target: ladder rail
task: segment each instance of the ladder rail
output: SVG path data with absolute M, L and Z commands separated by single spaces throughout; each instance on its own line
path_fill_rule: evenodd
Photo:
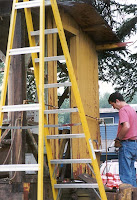
M 14 0 L 13 2 L 11 16 L 10 24 L 9 33 L 8 40 L 7 49 L 5 63 L 5 68 L 3 81 L 2 90 L 1 96 L 0 107 L 0 126 L 2 126 L 3 117 L 3 113 L 1 112 L 2 110 L 2 106 L 6 105 L 5 104 L 7 90 L 8 78 L 9 74 L 10 64 L 11 57 L 9 56 L 9 52 L 11 48 L 12 50 L 13 42 L 15 28 L 15 24 L 17 13 L 17 11 L 15 9 L 15 5 L 18 1 L 19 0 Z M 0 128 L 0 139 L 1 137 L 1 131 L 2 131 Z
M 79 112 L 80 117 L 85 135 L 86 140 L 93 166 L 96 177 L 97 182 L 98 184 L 101 197 L 103 200 L 107 200 L 107 199 L 104 187 L 100 174 L 99 168 L 94 150 L 90 134 L 87 122 L 85 115 L 84 109 L 82 103 L 82 102 L 78 88 L 78 87 L 75 76 L 73 75 L 75 74 L 74 71 L 72 64 L 71 58 L 70 57 L 69 50 L 67 44 L 63 27 L 56 0 L 51 0 L 51 5 L 58 30 L 60 40 L 62 47 L 63 52 L 66 60 L 66 64 L 68 69 L 69 76 L 72 83 L 72 88 L 75 98 L 76 102 Z
M 26 22 L 27 28 L 28 36 L 30 47 L 32 47 L 36 46 L 36 44 L 35 37 L 33 36 L 31 36 L 31 32 L 33 32 L 34 31 L 32 19 L 31 10 L 30 8 L 24 8 Z M 36 53 L 32 53 L 31 55 L 33 67 L 34 69 L 34 74 L 36 82 L 36 88 L 38 97 L 39 99 L 39 63 L 35 63 L 35 59 L 39 58 L 38 57 L 38 54 Z M 29 2 L 29 0 L 23 0 L 23 2 Z
M 25 13 L 25 17 L 27 26 L 28 35 L 30 47 L 36 46 L 35 37 L 36 36 L 31 36 L 31 32 L 35 31 L 34 30 L 33 25 L 31 12 L 30 8 L 24 8 Z M 37 53 L 33 53 L 32 55 L 31 53 L 33 67 L 34 69 L 34 74 L 36 82 L 36 90 L 37 88 L 38 99 L 40 98 L 39 93 L 39 86 L 40 78 L 39 67 L 39 63 L 35 63 L 35 59 L 39 57 L 38 56 Z M 43 198 L 43 182 L 41 185 L 41 183 L 43 179 L 43 166 L 44 165 L 40 164 L 40 170 L 38 174 L 38 200 L 42 200 Z M 41 140 L 42 145 L 41 143 L 42 146 L 40 146 L 39 144 L 39 151 L 43 152 L 43 139 L 41 135 L 42 141 Z M 47 136 L 49 134 L 48 129 L 49 128 L 44 128 L 44 131 L 47 132 Z M 47 119 L 48 118 L 44 117 L 44 124 L 47 124 Z M 43 158 L 41 157 L 39 162 L 43 163 Z M 30 0 L 23 0 L 24 2 L 28 2 Z M 39 140 L 40 142 L 40 137 Z M 48 146 L 50 149 L 49 145 Z M 52 154 L 51 157 L 52 159 Z M 45 6 L 44 7 L 45 9 Z M 42 130 L 43 132 L 43 129 Z M 42 147 L 42 150 L 41 148 Z M 38 156 L 39 158 L 39 155 Z
M 38 162 L 39 166 L 38 175 L 38 187 L 37 198 L 38 200 L 42 200 L 43 198 L 43 173 L 44 155 L 44 118 L 44 64 L 45 46 L 45 37 L 44 33 L 45 27 L 45 0 L 41 0 L 40 3 L 40 57 L 39 74 L 39 102 L 40 106 L 39 111 L 39 134 L 38 151 Z
M 48 162 L 51 180 L 52 189 L 56 183 L 55 178 L 52 178 L 53 172 L 53 166 L 51 166 L 50 161 L 52 158 L 52 153 L 51 149 L 50 142 L 46 137 L 49 133 L 48 128 L 42 125 L 47 124 L 47 119 L 45 114 L 44 116 L 44 63 L 45 41 L 45 32 L 44 34 L 45 26 L 45 0 L 40 0 L 40 56 L 39 63 L 34 62 L 38 59 L 37 53 L 31 53 L 34 70 L 34 74 L 36 82 L 36 86 L 40 105 L 39 112 L 39 133 L 38 156 L 38 200 L 43 200 L 43 173 L 44 151 L 44 135 L 45 137 L 45 142 L 47 150 L 48 158 Z M 63 51 L 65 57 L 68 70 L 70 79 L 72 84 L 72 89 L 74 93 L 75 100 L 78 107 L 80 117 L 85 135 L 86 140 L 93 166 L 100 192 L 102 200 L 107 200 L 106 196 L 97 161 L 92 142 L 84 110 L 79 92 L 70 56 L 63 28 L 59 12 L 56 0 L 51 0 L 51 5 L 58 30 L 60 40 Z M 14 0 L 12 8 L 10 28 L 9 33 L 8 43 L 6 56 L 5 69 L 4 77 L 3 86 L 0 105 L 0 127 L 2 126 L 3 116 L 2 107 L 5 103 L 8 79 L 10 64 L 10 49 L 12 49 L 14 35 L 15 29 L 15 23 L 17 15 L 17 9 L 14 7 L 18 4 L 18 0 Z M 29 40 L 30 44 L 30 47 L 36 46 L 35 37 L 30 34 L 34 31 L 33 27 L 31 11 L 29 7 L 24 8 Z M 53 189 L 53 198 L 57 200 L 58 193 L 57 189 Z M 23 2 L 31 2 L 28 0 L 23 0 Z M 1 128 L 0 133 L 1 135 Z
M 57 190 L 54 190 L 54 184 L 56 184 L 56 180 L 55 179 L 54 180 L 52 176 L 54 172 L 54 166 L 50 164 L 50 163 L 49 159 L 53 159 L 50 142 L 51 141 L 47 140 L 46 135 L 49 135 L 49 131 L 48 128 L 44 128 L 45 135 L 44 138 L 47 151 L 51 153 L 48 154 L 48 164 L 50 173 L 50 177 L 52 181 L 51 182 L 54 199 L 58 199 L 57 198 L 58 193 Z M 31 32 L 33 32 L 34 31 L 32 19 L 31 10 L 28 8 L 24 8 L 26 21 L 28 34 L 29 40 L 30 45 L 31 47 L 36 46 L 35 37 L 36 36 L 31 36 Z M 39 99 L 39 62 L 37 63 L 35 63 L 35 59 L 39 57 L 38 56 L 37 53 L 32 53 L 34 54 L 31 54 L 33 66 L 34 68 L 34 74 L 36 82 L 36 86 L 38 97 Z M 47 119 L 45 114 L 44 119 L 44 124 L 47 124 Z M 25 2 L 30 0 L 22 0 L 25 1 Z

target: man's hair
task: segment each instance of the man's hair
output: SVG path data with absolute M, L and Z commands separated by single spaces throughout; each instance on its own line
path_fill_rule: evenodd
M 116 103 L 116 99 L 118 99 L 120 101 L 124 101 L 124 99 L 122 95 L 118 92 L 114 92 L 116 93 L 112 93 L 109 97 L 108 101 L 109 103 L 112 102 Z

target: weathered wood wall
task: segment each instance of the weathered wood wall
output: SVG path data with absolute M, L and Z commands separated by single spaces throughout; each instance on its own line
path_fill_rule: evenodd
M 58 55 L 57 54 L 57 34 L 50 34 L 45 38 L 47 39 L 46 42 L 47 46 L 46 47 L 46 56 L 50 57 Z M 45 66 L 47 69 L 47 73 L 48 77 L 47 78 L 48 84 L 57 83 L 57 61 L 50 61 L 52 62 L 48 62 Z M 48 106 L 48 109 L 57 109 L 58 107 L 57 90 L 57 88 L 51 88 L 47 90 L 47 104 L 51 106 Z M 56 27 L 55 24 L 54 19 L 50 8 L 46 13 L 46 25 L 48 29 L 51 29 Z M 53 152 L 53 157 L 56 158 L 58 157 L 58 140 L 53 140 L 51 141 Z M 49 115 L 48 116 L 48 123 L 51 124 L 58 124 L 58 118 L 57 114 L 51 114 Z M 49 130 L 49 134 L 52 135 L 58 134 L 58 128 L 50 128 Z
M 70 38 L 70 52 L 73 65 L 81 97 L 85 112 L 85 114 L 95 118 L 100 116 L 99 115 L 99 99 L 98 76 L 98 58 L 97 53 L 95 50 L 95 45 L 89 37 L 89 36 L 82 31 L 71 17 L 71 16 L 67 15 L 65 12 L 61 11 L 61 15 L 63 23 L 64 28 L 68 31 L 74 35 Z M 73 139 L 72 142 L 72 158 L 89 158 L 89 154 L 87 149 L 86 146 L 85 139 Z M 93 140 L 94 148 L 97 149 L 100 147 L 100 137 L 99 124 L 97 120 L 90 118 L 87 117 L 88 124 L 92 140 Z M 77 177 L 77 175 L 82 173 L 86 170 L 85 169 L 89 171 L 89 170 L 86 165 L 76 164 L 73 167 L 73 173 L 74 177 Z M 73 114 L 71 114 L 71 119 L 73 123 L 79 123 L 80 121 L 79 117 L 77 113 Z M 78 126 L 80 127 L 73 127 L 72 129 L 72 133 L 81 133 L 83 132 L 82 127 Z M 71 92 L 71 107 L 76 107 L 75 98 L 74 100 L 73 92 Z M 101 155 L 97 155 L 99 162 L 100 156 Z

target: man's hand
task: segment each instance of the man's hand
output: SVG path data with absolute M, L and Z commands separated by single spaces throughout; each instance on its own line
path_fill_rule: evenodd
M 115 141 L 114 146 L 114 147 L 119 148 L 122 146 L 121 142 L 119 138 L 117 138 L 113 141 Z

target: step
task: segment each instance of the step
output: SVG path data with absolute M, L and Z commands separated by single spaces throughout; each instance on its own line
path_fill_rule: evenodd
M 67 113 L 78 112 L 78 108 L 70 108 L 68 109 L 60 109 L 46 110 L 45 109 L 44 114 L 54 114 Z
M 20 2 L 15 4 L 15 9 L 29 8 L 38 7 L 40 7 L 40 0 L 31 0 L 33 1 L 24 2 Z M 45 6 L 50 6 L 51 4 L 50 0 L 46 0 L 45 2 Z
M 45 35 L 51 34 L 58 33 L 58 29 L 56 28 L 52 28 L 54 29 L 45 29 L 44 34 L 45 32 Z M 40 34 L 40 30 L 36 30 L 38 31 L 33 31 L 30 33 L 32 37 L 33 36 L 39 36 Z
M 39 127 L 40 126 L 0 126 L 0 129 L 17 129 L 15 130 L 19 129 L 23 129 L 21 130 L 26 129 L 24 130 L 31 129 L 35 129 Z
M 2 106 L 2 112 L 9 112 L 24 111 L 39 110 L 39 104 L 23 104 L 19 105 L 14 105 Z
M 51 124 L 47 125 L 49 124 L 45 125 L 44 126 L 44 127 L 49 128 L 58 128 L 56 127 L 62 128 L 74 126 L 80 126 L 82 124 L 80 123 L 72 123 L 70 124 Z
M 0 165 L 0 172 L 9 171 L 38 171 L 38 164 L 11 164 L 7 165 Z
M 9 112 L 24 111 L 32 111 L 30 110 L 34 111 L 39 110 L 39 104 L 22 104 L 20 105 L 14 105 L 2 106 L 2 112 Z M 71 108 L 67 109 L 60 109 L 46 110 L 45 109 L 44 114 L 52 114 L 59 113 L 78 112 L 78 109 L 76 108 Z
M 53 135 L 49 135 L 48 134 L 47 139 L 65 139 L 78 138 L 85 138 L 85 134 L 81 134 L 83 133 L 79 134 L 65 134 Z
M 105 152 L 105 149 L 94 149 L 95 154 L 96 153 Z
M 60 55 L 62 56 L 56 56 L 48 57 L 44 57 L 44 62 L 55 61 L 65 60 L 65 59 L 64 55 Z M 35 63 L 39 63 L 40 59 L 39 58 L 35 58 Z
M 92 162 L 91 159 L 57 159 L 49 161 L 52 163 L 50 164 L 66 164 L 79 163 L 91 163 Z
M 98 184 L 96 183 L 71 183 L 69 184 L 65 183 L 63 184 L 54 184 L 54 188 L 58 189 L 62 189 L 65 188 L 63 189 L 68 188 L 98 188 Z
M 9 54 L 10 55 L 19 55 L 32 53 L 36 53 L 40 52 L 40 46 L 36 46 L 34 47 L 26 47 L 22 48 L 10 49 Z
M 72 86 L 71 82 L 66 82 L 62 83 L 58 83 L 48 84 L 44 84 L 44 88 L 46 89 L 47 88 L 52 88 L 63 87 L 67 87 Z

